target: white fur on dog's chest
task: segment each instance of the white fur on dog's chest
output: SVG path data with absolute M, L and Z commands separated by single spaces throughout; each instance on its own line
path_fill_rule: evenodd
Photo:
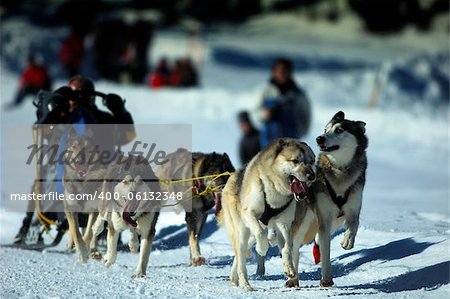
M 281 194 L 275 190 L 273 189 L 269 190 L 268 191 L 266 187 L 264 192 L 265 194 L 265 199 L 268 204 L 273 208 L 278 208 L 283 206 L 288 203 L 292 196 L 288 196 Z

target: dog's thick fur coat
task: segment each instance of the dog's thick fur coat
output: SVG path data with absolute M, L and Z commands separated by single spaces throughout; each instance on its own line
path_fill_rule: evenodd
M 227 175 L 215 178 L 209 178 L 199 179 L 192 182 L 171 184 L 162 186 L 164 191 L 173 192 L 185 192 L 188 190 L 194 189 L 200 192 L 207 186 L 218 190 L 198 196 L 193 192 L 192 197 L 187 200 L 183 201 L 181 207 L 185 209 L 186 214 L 185 218 L 188 232 L 188 236 L 190 251 L 190 260 L 189 264 L 192 266 L 199 266 L 205 264 L 206 260 L 201 254 L 199 242 L 202 232 L 209 211 L 215 204 L 217 209 L 220 204 L 221 191 L 219 186 L 224 186 L 228 179 Z M 219 154 L 214 152 L 209 154 L 199 153 L 192 153 L 185 149 L 180 148 L 176 152 L 169 154 L 163 164 L 157 171 L 157 176 L 162 179 L 186 179 L 191 177 L 196 178 L 212 175 L 212 176 L 221 174 L 225 172 L 234 172 L 234 168 L 227 154 Z
M 313 169 L 315 158 L 313 153 L 309 146 L 294 139 L 282 138 L 273 142 L 254 157 L 249 163 L 246 168 L 232 175 L 223 190 L 222 203 L 223 208 L 219 215 L 218 221 L 228 231 L 234 250 L 235 256 L 230 275 L 231 283 L 247 290 L 252 290 L 248 280 L 245 262 L 251 248 L 256 240 L 256 250 L 259 255 L 265 256 L 269 246 L 267 235 L 267 228 L 276 229 L 280 234 L 283 269 L 285 274 L 289 277 L 295 277 L 296 273 L 292 264 L 291 255 L 291 225 L 294 218 L 296 202 L 292 199 L 306 196 L 307 188 L 315 178 Z M 278 211 L 268 218 L 262 220 L 262 216 L 269 210 Z
M 327 287 L 333 285 L 330 257 L 330 248 L 331 234 L 341 227 L 345 229 L 344 236 L 340 246 L 347 251 L 353 248 L 359 224 L 359 218 L 362 202 L 362 195 L 365 182 L 365 176 L 367 165 L 366 149 L 369 143 L 365 134 L 365 123 L 361 121 L 354 121 L 346 120 L 344 113 L 340 111 L 330 120 L 325 129 L 325 133 L 317 138 L 317 142 L 321 150 L 317 165 L 318 179 L 314 185 L 315 191 L 314 205 L 318 220 L 319 228 L 316 242 L 319 244 L 321 260 L 321 286 Z
M 125 230 L 130 229 L 131 233 L 129 244 L 130 252 L 137 252 L 140 245 L 140 256 L 135 272 L 132 277 L 137 278 L 144 277 L 146 274 L 152 243 L 155 233 L 155 226 L 159 215 L 160 201 L 137 201 L 138 197 L 142 198 L 151 192 L 160 192 L 159 182 L 148 162 L 142 157 L 129 156 L 121 165 L 113 164 L 108 167 L 102 189 L 102 194 L 115 194 L 115 199 L 107 203 L 100 201 L 99 210 L 99 214 L 93 227 L 93 234 L 95 238 L 103 231 L 105 220 L 107 223 L 107 250 L 106 254 L 103 258 L 103 264 L 108 267 L 115 263 L 117 256 L 117 249 L 119 234 Z M 131 213 L 133 216 L 131 220 L 133 225 L 124 218 L 125 213 Z M 101 255 L 91 249 L 91 256 L 95 259 L 100 259 Z M 133 198 L 129 198 L 132 194 L 136 194 L 137 198 Z M 137 237 L 138 233 L 141 237 L 140 244 Z M 126 211 L 131 204 L 134 207 Z

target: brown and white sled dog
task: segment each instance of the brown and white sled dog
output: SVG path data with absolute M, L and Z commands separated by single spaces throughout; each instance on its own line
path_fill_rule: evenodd
M 213 176 L 200 179 L 181 184 L 177 183 L 162 186 L 163 190 L 169 192 L 182 192 L 193 189 L 192 197 L 188 197 L 178 206 L 184 209 L 186 213 L 185 217 L 189 239 L 190 255 L 190 266 L 197 266 L 205 264 L 206 260 L 201 255 L 199 240 L 209 212 L 216 205 L 216 214 L 220 207 L 222 188 L 227 182 L 229 175 L 214 176 L 228 172 L 234 172 L 234 168 L 227 154 L 221 154 L 213 152 L 208 154 L 196 152 L 192 153 L 185 149 L 179 148 L 176 152 L 169 154 L 163 164 L 157 171 L 157 175 L 161 180 L 173 178 L 174 179 L 185 178 L 197 178 L 207 176 Z M 215 192 L 206 192 L 201 195 L 197 195 L 209 188 Z
M 104 230 L 104 222 L 107 221 L 107 250 L 106 254 L 103 258 L 103 264 L 108 267 L 115 263 L 117 256 L 117 249 L 119 234 L 126 229 L 132 230 L 129 243 L 130 251 L 134 253 L 138 251 L 139 246 L 137 233 L 141 236 L 140 245 L 140 257 L 133 278 L 145 277 L 153 240 L 155 233 L 155 226 L 159 215 L 160 201 L 150 200 L 152 194 L 160 192 L 159 181 L 148 162 L 143 157 L 137 156 L 129 156 L 121 160 L 120 164 L 113 164 L 108 167 L 102 189 L 102 199 L 99 206 L 99 214 L 93 227 L 94 239 Z M 92 250 L 91 256 L 95 259 L 101 259 L 101 254 Z M 111 196 L 109 201 L 107 196 Z
M 365 182 L 365 175 L 367 166 L 366 149 L 368 145 L 368 140 L 365 134 L 365 122 L 346 120 L 343 111 L 338 111 L 326 126 L 324 134 L 318 136 L 316 140 L 321 152 L 317 164 L 317 180 L 314 186 L 315 199 L 314 203 L 318 219 L 319 227 L 317 241 L 320 250 L 321 268 L 321 286 L 328 287 L 333 285 L 330 257 L 330 246 L 331 234 L 339 228 L 343 227 L 345 231 L 341 245 L 346 251 L 353 248 L 359 224 L 359 218 L 362 202 L 362 195 Z
M 282 241 L 281 248 L 284 273 L 289 277 L 295 277 L 296 275 L 291 258 L 291 224 L 294 219 L 296 200 L 303 200 L 307 194 L 308 188 L 315 179 L 314 166 L 315 158 L 312 151 L 308 145 L 297 140 L 288 138 L 282 138 L 273 142 L 254 157 L 244 170 L 237 172 L 230 177 L 223 191 L 222 202 L 222 209 L 219 215 L 219 223 L 226 228 L 231 239 L 235 255 L 230 275 L 231 283 L 247 290 L 252 290 L 248 280 L 246 265 L 246 257 L 256 240 L 256 250 L 259 255 L 265 256 L 269 246 L 267 234 L 267 228 L 276 229 L 280 234 Z
M 93 195 L 101 191 L 103 180 L 106 170 L 106 166 L 96 163 L 90 163 L 87 157 L 87 153 L 95 153 L 94 148 L 95 143 L 93 139 L 93 135 L 92 130 L 88 129 L 85 135 L 79 135 L 71 128 L 68 134 L 66 145 L 64 151 L 64 174 L 63 178 L 64 194 L 66 199 L 76 198 L 76 196 Z M 64 200 L 64 210 L 69 226 L 70 240 L 68 247 L 73 241 L 79 261 L 85 264 L 89 257 L 89 252 L 86 244 L 93 244 L 91 247 L 95 249 L 96 243 L 92 241 L 92 226 L 97 216 L 97 202 L 94 200 L 90 201 L 82 200 Z M 79 229 L 78 216 L 82 212 L 89 212 L 89 218 L 84 236 L 82 237 Z M 97 159 L 94 156 L 93 160 Z

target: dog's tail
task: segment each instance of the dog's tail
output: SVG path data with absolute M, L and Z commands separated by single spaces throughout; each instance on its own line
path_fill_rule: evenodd
M 223 201 L 222 195 L 218 200 L 216 197 L 215 202 L 215 214 L 217 221 L 220 226 L 225 226 L 224 221 L 224 212 L 222 206 L 222 199 Z
M 236 200 L 235 195 L 236 197 L 235 179 L 235 175 L 231 175 L 223 189 L 221 195 L 215 197 L 216 201 L 215 202 L 215 212 L 218 223 L 225 228 L 227 226 L 225 213 L 230 213 L 233 208 L 231 207 Z M 228 211 L 225 211 L 223 205 L 226 205 L 225 209 Z
M 241 221 L 240 210 L 240 205 L 236 181 L 237 181 L 237 177 L 234 173 L 228 180 L 222 192 L 222 208 L 219 212 L 217 216 L 217 220 L 220 226 L 225 228 L 232 243 L 234 251 L 236 257 L 238 253 L 238 228 Z

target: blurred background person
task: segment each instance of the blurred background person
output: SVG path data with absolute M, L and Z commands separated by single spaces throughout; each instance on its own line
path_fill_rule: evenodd
M 63 42 L 61 46 L 60 53 L 60 61 L 63 68 L 67 75 L 71 77 L 79 73 L 80 73 L 83 62 L 84 52 L 84 38 L 79 34 L 76 31 L 72 30 L 70 34 Z
M 161 58 L 158 62 L 154 71 L 151 75 L 149 84 L 151 88 L 158 88 L 162 87 L 167 86 L 171 83 L 169 78 L 171 73 L 168 66 L 167 59 L 163 58 Z
M 144 83 L 145 77 L 148 73 L 148 60 L 153 32 L 153 23 L 149 21 L 137 18 L 132 20 L 125 20 L 117 16 L 110 16 L 99 21 L 96 25 L 96 29 L 93 44 L 93 57 L 95 69 L 101 77 L 109 80 L 118 81 L 122 83 L 136 83 L 140 84 Z
M 17 92 L 16 96 L 13 101 L 8 107 L 11 108 L 16 107 L 22 103 L 25 98 L 29 95 L 36 96 L 40 90 L 50 90 L 52 81 L 47 69 L 43 62 L 38 61 L 35 55 L 31 54 L 28 58 L 26 68 L 22 74 L 20 79 L 19 88 Z
M 187 52 L 187 57 L 190 57 L 196 69 L 200 72 L 202 69 L 205 58 L 206 53 L 205 49 L 206 47 L 202 39 L 201 32 L 201 28 L 199 24 L 197 27 L 188 31 Z
M 178 87 L 193 87 L 198 86 L 198 76 L 197 71 L 192 62 L 190 58 L 182 58 L 180 64 L 180 78 L 179 82 Z
M 94 84 L 92 80 L 81 75 L 76 75 L 70 79 L 69 86 L 72 90 L 77 91 L 76 95 L 78 95 L 76 99 L 68 100 L 72 111 L 80 107 L 85 109 L 94 117 L 95 123 L 104 125 L 111 124 L 119 124 L 121 125 L 117 130 L 111 127 L 102 129 L 104 131 L 102 135 L 108 136 L 108 138 L 103 138 L 105 142 L 110 146 L 106 149 L 113 151 L 114 145 L 119 148 L 133 140 L 136 137 L 133 118 L 130 113 L 125 109 L 125 101 L 119 96 L 115 94 L 106 94 L 103 99 L 103 103 L 112 113 L 100 110 L 95 103 L 95 99 L 97 94 Z
M 311 108 L 310 103 L 303 89 L 296 84 L 293 78 L 293 63 L 288 59 L 284 58 L 280 58 L 274 61 L 272 68 L 272 74 L 268 85 L 263 93 L 261 106 L 262 110 L 263 126 L 261 136 L 261 146 L 265 146 L 275 139 L 282 137 L 301 138 L 307 134 L 311 123 Z
M 182 67 L 181 63 L 182 64 L 180 59 L 176 59 L 178 60 L 175 60 L 172 70 L 170 73 L 169 80 L 170 85 L 174 87 L 179 86 L 180 84 L 181 75 Z
M 261 148 L 260 133 L 253 124 L 251 120 L 248 112 L 243 111 L 238 114 L 238 120 L 240 128 L 242 135 L 241 139 L 239 143 L 239 154 L 241 165 L 245 165 L 259 152 Z

